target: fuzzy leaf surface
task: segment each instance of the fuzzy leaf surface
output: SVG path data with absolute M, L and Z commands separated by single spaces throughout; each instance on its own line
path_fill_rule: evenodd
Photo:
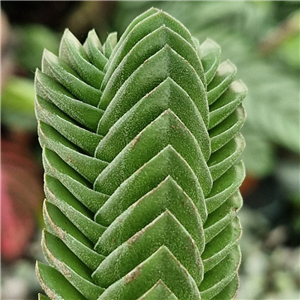
M 244 167 L 240 159 L 245 143 L 240 131 L 245 121 L 245 113 L 242 105 L 247 89 L 240 80 L 235 80 L 236 68 L 230 61 L 220 62 L 221 49 L 215 42 L 209 39 L 200 44 L 181 23 L 165 12 L 152 8 L 135 18 L 118 41 L 116 33 L 109 34 L 105 43 L 101 43 L 94 30 L 90 31 L 85 42 L 81 44 L 69 30 L 64 31 L 58 57 L 46 50 L 43 57 L 41 70 L 37 70 L 35 78 L 36 96 L 35 106 L 40 144 L 43 150 L 43 162 L 45 173 L 45 200 L 43 209 L 45 224 L 42 241 L 42 248 L 48 264 L 36 263 L 37 275 L 47 296 L 40 295 L 39 299 L 130 300 L 188 300 L 233 299 L 238 286 L 238 269 L 241 257 L 238 242 L 242 232 L 237 213 L 243 203 L 238 189 L 244 178 Z

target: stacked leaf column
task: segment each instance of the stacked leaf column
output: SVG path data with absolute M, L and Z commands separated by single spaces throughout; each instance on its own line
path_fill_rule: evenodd
M 245 118 L 241 103 L 246 94 L 246 87 L 239 81 L 235 81 L 236 68 L 228 61 L 220 63 L 220 47 L 209 39 L 200 45 L 180 22 L 163 12 L 153 8 L 138 17 L 131 23 L 118 42 L 115 34 L 110 34 L 102 47 L 94 31 L 90 32 L 83 46 L 67 29 L 62 39 L 58 57 L 47 51 L 43 54 L 42 71 L 36 71 L 36 111 L 40 144 L 43 149 L 43 161 L 45 172 L 45 188 L 44 217 L 46 228 L 43 233 L 42 248 L 49 265 L 37 262 L 37 272 L 41 285 L 50 299 L 126 300 L 175 299 L 232 299 L 237 291 L 240 256 L 238 241 L 241 231 L 236 211 L 241 207 L 242 201 L 238 189 L 244 177 L 244 170 L 240 155 L 244 147 L 244 140 L 239 132 Z M 39 299 L 49 299 L 41 294 Z

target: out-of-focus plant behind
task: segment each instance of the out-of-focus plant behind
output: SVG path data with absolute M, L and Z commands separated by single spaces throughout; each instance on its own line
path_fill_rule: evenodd
M 242 188 L 244 206 L 240 214 L 243 227 L 242 247 L 243 259 L 240 273 L 241 283 L 237 299 L 300 299 L 300 239 L 300 103 L 299 98 L 300 48 L 300 2 L 286 1 L 119 1 L 40 1 L 22 2 L 2 1 L 1 22 L 1 216 L 2 299 L 35 299 L 39 288 L 34 272 L 35 259 L 43 260 L 40 247 L 41 207 L 43 198 L 41 156 L 37 140 L 34 101 L 33 77 L 35 69 L 40 67 L 42 53 L 44 48 L 57 53 L 62 32 L 67 26 L 80 40 L 84 40 L 89 29 L 95 28 L 99 36 L 104 40 L 108 32 L 117 31 L 119 36 L 133 18 L 151 6 L 161 8 L 183 22 L 195 37 L 202 41 L 209 37 L 222 46 L 222 57 L 231 59 L 238 69 L 238 75 L 250 90 L 245 102 L 247 121 L 243 131 L 247 145 L 243 158 L 246 166 L 247 176 Z

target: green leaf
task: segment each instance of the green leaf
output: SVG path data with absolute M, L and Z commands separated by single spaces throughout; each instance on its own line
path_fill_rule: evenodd
M 103 48 L 95 30 L 94 29 L 90 31 L 89 30 L 88 37 L 85 42 L 84 41 L 83 47 L 87 54 L 91 63 L 100 70 L 103 71 L 104 68 L 107 62 L 107 58 L 105 56 L 103 52 Z
M 58 300 L 71 299 L 86 300 L 86 298 L 71 285 L 65 278 L 62 274 L 55 269 L 39 262 L 36 265 L 36 271 L 41 285 L 47 294 L 50 299 Z
M 59 57 L 63 60 L 78 74 L 79 74 L 84 81 L 95 88 L 100 88 L 101 83 L 104 76 L 104 73 L 92 64 L 89 62 L 89 58 L 83 47 L 73 34 L 67 29 L 66 29 L 63 36 L 60 44 L 59 53 Z

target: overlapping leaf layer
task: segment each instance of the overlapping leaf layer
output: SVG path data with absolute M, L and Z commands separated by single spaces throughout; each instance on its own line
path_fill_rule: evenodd
M 240 261 L 238 241 L 241 231 L 236 213 L 242 202 L 238 189 L 244 177 L 244 170 L 239 158 L 245 143 L 239 132 L 245 118 L 241 103 L 246 93 L 246 87 L 239 81 L 234 81 L 236 69 L 229 61 L 220 63 L 220 48 L 211 40 L 198 44 L 183 25 L 166 13 L 153 8 L 138 17 L 131 23 L 118 42 L 115 34 L 110 34 L 102 47 L 94 31 L 90 32 L 83 46 L 67 29 L 62 39 L 58 57 L 47 51 L 43 54 L 42 71 L 36 71 L 36 111 L 40 144 L 43 149 L 43 161 L 45 172 L 45 187 L 44 218 L 46 227 L 43 233 L 42 248 L 49 265 L 38 262 L 36 268 L 41 285 L 50 299 L 123 300 L 178 299 L 182 300 L 211 299 L 232 299 L 236 293 L 238 282 L 237 272 Z M 41 294 L 39 299 L 48 299 Z

